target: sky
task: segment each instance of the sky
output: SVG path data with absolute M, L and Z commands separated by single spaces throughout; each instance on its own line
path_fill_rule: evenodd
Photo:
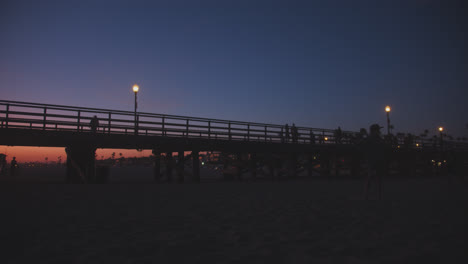
M 397 132 L 421 134 L 425 129 L 435 133 L 438 126 L 445 126 L 447 133 L 456 136 L 468 136 L 467 41 L 468 11 L 462 1 L 400 0 L 378 1 L 280 1 L 228 0 L 166 1 L 40 1 L 2 0 L 0 8 L 0 99 L 124 110 L 133 110 L 132 84 L 137 83 L 140 87 L 138 98 L 140 111 L 212 118 L 282 124 L 286 123 L 319 128 L 337 128 L 357 131 L 374 123 L 386 125 L 385 106 L 392 106 L 391 121 Z

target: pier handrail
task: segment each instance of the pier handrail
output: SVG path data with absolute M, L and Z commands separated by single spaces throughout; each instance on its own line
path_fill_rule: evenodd
M 84 132 L 92 132 L 89 123 L 93 115 L 97 115 L 99 122 L 98 133 L 115 134 L 129 134 L 151 136 L 179 137 L 245 141 L 294 143 L 305 144 L 332 144 L 336 143 L 345 144 L 356 143 L 352 139 L 358 137 L 359 133 L 351 131 L 343 131 L 340 139 L 335 138 L 336 129 L 327 129 L 307 127 L 296 127 L 299 133 L 297 140 L 293 141 L 291 126 L 289 130 L 289 137 L 285 136 L 285 125 L 207 118 L 140 112 L 119 110 L 59 105 L 6 100 L 0 100 L 0 112 L 1 128 L 16 128 Z M 425 139 L 417 138 L 414 143 L 418 147 L 434 146 L 434 139 Z M 468 144 L 446 140 L 446 144 L 455 148 L 460 146 L 467 148 Z M 401 139 L 397 144 L 402 144 Z

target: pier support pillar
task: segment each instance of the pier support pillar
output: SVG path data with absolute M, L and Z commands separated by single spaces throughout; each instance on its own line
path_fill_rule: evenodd
M 330 175 L 330 159 L 329 155 L 322 154 L 320 157 L 320 164 L 321 172 L 322 176 L 329 177 Z
M 313 173 L 314 159 L 313 160 L 314 155 L 313 154 L 309 154 L 307 157 L 307 173 L 308 177 L 312 177 Z
M 80 145 L 78 146 L 70 146 L 66 147 L 67 160 L 66 175 L 66 181 L 70 183 L 96 183 L 95 160 L 95 155 L 96 147 L 92 145 Z
M 184 151 L 179 151 L 178 154 L 177 172 L 178 178 L 178 182 L 180 183 L 184 182 L 184 164 L 185 162 Z
M 172 182 L 172 178 L 173 162 L 173 157 L 172 152 L 167 152 L 166 155 L 166 170 L 167 182 Z
M 257 155 L 256 153 L 252 153 L 250 156 L 249 164 L 249 168 L 251 175 L 252 179 L 255 180 L 256 180 L 257 176 Z
M 267 158 L 268 170 L 269 176 L 271 180 L 274 180 L 274 168 L 275 166 L 274 155 L 268 155 Z
M 199 152 L 198 150 L 194 150 L 193 152 L 192 150 L 192 158 L 193 164 L 192 168 L 193 172 L 192 174 L 192 178 L 194 182 L 200 182 L 200 171 L 199 156 Z
M 238 181 L 241 181 L 242 179 L 242 155 L 241 153 L 237 153 L 236 158 L 237 171 L 236 176 Z
M 361 173 L 361 161 L 359 156 L 357 155 L 359 154 L 355 154 L 350 156 L 351 162 L 351 176 L 354 178 L 359 178 Z
M 289 166 L 288 171 L 289 169 L 289 174 L 290 178 L 296 178 L 297 174 L 297 154 L 293 153 L 292 152 L 289 156 Z
M 161 180 L 161 153 L 155 149 L 153 149 L 152 152 L 154 156 L 154 168 L 153 173 L 154 179 L 157 183 L 158 182 Z

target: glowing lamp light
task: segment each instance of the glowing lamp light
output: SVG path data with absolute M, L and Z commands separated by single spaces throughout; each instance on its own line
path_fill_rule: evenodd
M 386 106 L 385 109 L 386 112 L 390 112 L 391 110 L 390 106 Z
M 133 92 L 137 93 L 139 91 L 139 87 L 136 83 L 133 87 Z
M 442 127 L 440 127 L 438 128 L 441 133 L 444 129 L 443 127 Z
M 327 141 L 328 141 L 328 137 L 325 137 L 324 140 Z
M 416 147 L 419 147 L 419 143 L 416 143 Z

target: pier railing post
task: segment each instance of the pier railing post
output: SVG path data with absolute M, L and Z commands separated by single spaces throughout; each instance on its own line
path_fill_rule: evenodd
M 80 132 L 80 124 L 81 112 L 82 111 L 78 110 L 77 123 L 77 132 Z
M 233 139 L 232 138 L 231 133 L 231 124 L 229 121 L 228 126 L 228 130 L 229 140 Z
M 199 157 L 199 152 L 198 150 L 194 150 L 193 152 L 192 150 L 192 159 L 193 163 L 192 168 L 193 172 L 192 173 L 192 177 L 194 182 L 200 182 L 200 174 Z
M 212 138 L 211 137 L 211 121 L 208 121 L 208 139 Z
M 7 104 L 6 106 L 6 110 L 5 123 L 5 128 L 8 128 L 9 116 L 9 106 L 11 105 Z
M 44 108 L 43 119 L 43 130 L 45 130 L 46 126 L 46 119 L 47 111 L 47 107 Z
M 108 134 L 110 134 L 111 128 L 111 114 L 109 111 L 108 116 Z

